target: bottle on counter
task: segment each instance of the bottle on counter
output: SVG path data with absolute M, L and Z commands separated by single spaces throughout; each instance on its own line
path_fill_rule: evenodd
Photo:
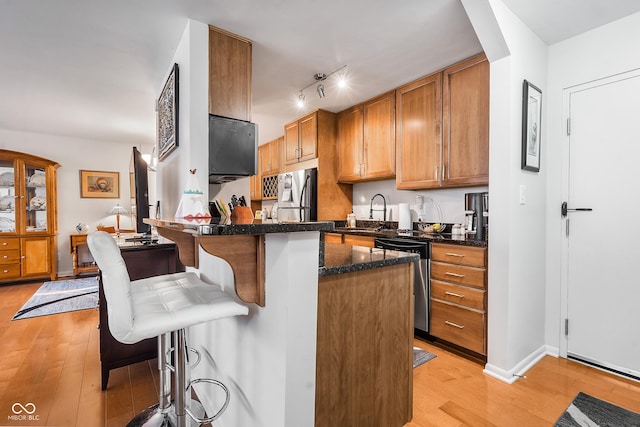
M 347 227 L 351 228 L 355 228 L 356 226 L 356 216 L 353 212 L 347 215 Z

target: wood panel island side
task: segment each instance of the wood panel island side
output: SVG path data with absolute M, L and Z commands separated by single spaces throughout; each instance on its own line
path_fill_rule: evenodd
M 205 281 L 216 284 L 248 303 L 249 316 L 225 319 L 192 327 L 188 332 L 190 345 L 202 354 L 202 362 L 192 370 L 192 377 L 208 377 L 220 380 L 231 390 L 231 402 L 219 421 L 225 425 L 278 426 L 318 426 L 357 425 L 399 427 L 410 421 L 412 414 L 413 264 L 419 257 L 407 253 L 344 245 L 325 244 L 321 232 L 333 230 L 333 222 L 272 224 L 266 223 L 220 225 L 200 224 L 184 221 L 146 219 L 161 235 L 177 243 L 182 263 L 196 269 Z M 196 392 L 204 407 L 213 413 L 222 403 L 219 396 L 206 386 L 197 383 Z

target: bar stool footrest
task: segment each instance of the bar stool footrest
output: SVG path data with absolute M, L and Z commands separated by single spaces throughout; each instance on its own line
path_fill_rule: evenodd
M 206 383 L 215 385 L 219 387 L 224 391 L 226 396 L 225 401 L 220 410 L 210 417 L 206 418 L 202 418 L 193 413 L 189 408 L 185 408 L 186 413 L 196 422 L 201 424 L 205 423 L 209 423 L 213 421 L 219 417 L 226 409 L 229 403 L 230 399 L 230 394 L 228 388 L 221 382 L 217 380 L 206 378 L 199 378 L 190 381 L 188 387 L 189 389 L 193 384 L 202 383 Z

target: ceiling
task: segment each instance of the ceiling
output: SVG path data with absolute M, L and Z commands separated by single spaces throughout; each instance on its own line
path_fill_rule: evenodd
M 155 139 L 155 99 L 188 18 L 217 26 L 251 39 L 253 43 L 253 70 L 252 119 L 260 125 L 261 142 L 280 136 L 284 123 L 316 108 L 338 111 L 481 51 L 481 46 L 459 0 L 403 0 L 395 3 L 385 0 L 108 0 L 0 0 L 0 128 L 133 144 L 152 143 Z M 502 0 L 506 5 L 549 45 L 633 13 L 640 11 L 640 2 L 632 0 Z M 314 73 L 328 73 L 345 64 L 350 86 L 339 90 L 326 81 L 326 98 L 318 99 L 314 85 L 304 92 L 309 105 L 302 112 L 294 104 L 300 89 L 314 82 Z

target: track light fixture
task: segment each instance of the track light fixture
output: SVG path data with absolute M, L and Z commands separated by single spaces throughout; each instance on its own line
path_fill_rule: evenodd
M 297 104 L 299 108 L 302 108 L 304 106 L 305 100 L 305 96 L 302 90 L 301 90 L 299 95 L 298 97 Z
M 347 65 L 344 65 L 339 68 L 327 74 L 323 73 L 317 73 L 313 75 L 314 81 L 300 90 L 298 97 L 297 104 L 299 108 L 303 107 L 305 102 L 305 98 L 304 91 L 312 86 L 317 84 L 316 89 L 319 98 L 321 99 L 325 97 L 325 88 L 323 83 L 328 77 L 345 69 Z M 346 86 L 345 82 L 344 75 L 341 75 L 337 85 L 342 88 Z

